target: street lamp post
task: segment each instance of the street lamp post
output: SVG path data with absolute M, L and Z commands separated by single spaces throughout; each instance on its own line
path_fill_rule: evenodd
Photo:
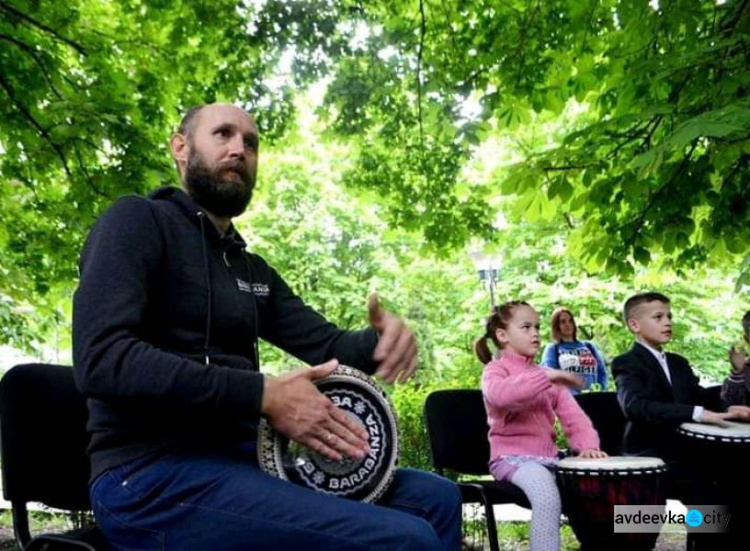
M 496 297 L 497 283 L 499 279 L 500 271 L 499 267 L 502 263 L 500 258 L 486 257 L 478 253 L 473 255 L 472 254 L 480 281 L 483 287 L 489 291 L 490 297 L 490 303 L 493 309 L 496 305 Z

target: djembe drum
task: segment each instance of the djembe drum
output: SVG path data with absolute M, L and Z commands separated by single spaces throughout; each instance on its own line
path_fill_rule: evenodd
M 750 462 L 750 424 L 730 421 L 724 421 L 724 426 L 696 423 L 684 423 L 676 430 L 681 439 L 682 449 L 689 462 L 708 479 L 718 481 L 721 493 L 720 501 L 727 500 L 731 516 L 730 532 L 734 538 L 746 539 L 750 523 L 750 507 L 748 503 L 748 486 L 744 474 Z M 721 468 L 717 469 L 717 463 Z
M 399 453 L 398 427 L 393 407 L 387 395 L 370 377 L 355 369 L 340 365 L 333 373 L 313 382 L 320 391 L 368 431 L 370 452 L 363 460 L 345 458 L 339 462 L 331 460 L 277 433 L 264 418 L 258 426 L 258 457 L 261 468 L 269 474 L 308 488 L 341 497 L 369 503 L 377 501 L 386 492 L 395 474 Z
M 614 506 L 619 505 L 666 506 L 666 497 L 663 476 L 667 469 L 662 459 L 647 457 L 612 457 L 600 459 L 587 459 L 572 457 L 558 462 L 556 473 L 563 504 L 563 510 L 567 515 L 571 526 L 583 549 L 587 550 L 642 549 L 652 549 L 659 533 L 614 533 Z

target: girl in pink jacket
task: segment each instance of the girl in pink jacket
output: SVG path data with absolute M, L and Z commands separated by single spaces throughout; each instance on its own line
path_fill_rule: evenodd
M 591 422 L 572 396 L 567 387 L 581 387 L 583 382 L 579 377 L 566 372 L 541 368 L 533 360 L 540 347 L 539 330 L 539 316 L 528 303 L 520 301 L 510 301 L 494 309 L 487 321 L 485 335 L 476 342 L 475 349 L 480 360 L 486 364 L 482 379 L 482 389 L 488 417 L 490 449 L 490 472 L 499 481 L 507 480 L 521 488 L 527 496 L 532 507 L 530 546 L 532 551 L 558 550 L 560 546 L 560 529 L 561 500 L 552 469 L 557 462 L 560 451 L 555 444 L 554 422 L 556 415 L 560 420 L 571 448 L 582 457 L 593 458 L 607 457 L 605 453 L 599 450 L 599 438 Z M 501 353 L 498 359 L 493 359 L 486 340 L 491 340 Z

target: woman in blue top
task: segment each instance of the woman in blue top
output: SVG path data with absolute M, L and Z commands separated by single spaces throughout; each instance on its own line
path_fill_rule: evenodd
M 554 342 L 547 345 L 544 351 L 540 365 L 573 373 L 582 377 L 585 381 L 584 389 L 590 388 L 593 383 L 598 383 L 602 390 L 606 390 L 608 379 L 606 365 L 600 352 L 592 342 L 577 340 L 577 328 L 573 315 L 567 308 L 561 307 L 553 312 L 551 320 L 551 335 Z M 577 394 L 578 390 L 571 388 L 572 393 Z

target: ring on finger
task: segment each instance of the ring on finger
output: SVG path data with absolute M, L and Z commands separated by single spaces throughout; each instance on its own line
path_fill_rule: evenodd
M 331 444 L 334 439 L 335 438 L 333 433 L 332 432 L 328 432 L 325 437 L 325 440 L 326 444 Z

